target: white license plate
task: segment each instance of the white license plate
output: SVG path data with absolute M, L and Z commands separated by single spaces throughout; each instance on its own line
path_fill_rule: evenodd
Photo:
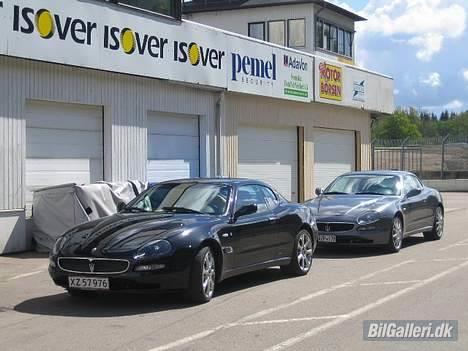
M 319 235 L 318 240 L 319 242 L 330 243 L 336 243 L 337 241 L 336 235 Z
M 87 290 L 109 290 L 109 278 L 93 277 L 68 277 L 69 288 Z

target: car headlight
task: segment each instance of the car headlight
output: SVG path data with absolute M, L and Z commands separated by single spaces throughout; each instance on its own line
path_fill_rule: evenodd
M 380 217 L 379 213 L 375 212 L 371 211 L 373 212 L 368 212 L 362 215 L 358 218 L 358 224 L 361 225 L 366 225 L 374 223 L 380 220 L 381 217 Z
M 52 250 L 52 255 L 54 255 L 54 256 L 58 254 L 64 246 L 67 240 L 66 236 L 62 236 L 58 238 L 55 243 Z
M 169 254 L 172 250 L 172 246 L 170 242 L 166 240 L 157 240 L 146 245 L 138 250 L 136 256 L 135 254 L 135 258 L 141 258 L 145 257 L 154 258 L 163 256 Z

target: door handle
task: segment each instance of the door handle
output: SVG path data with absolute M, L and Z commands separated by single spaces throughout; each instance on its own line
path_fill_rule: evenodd
M 270 224 L 271 223 L 276 223 L 278 220 L 278 218 L 276 217 L 269 217 Z

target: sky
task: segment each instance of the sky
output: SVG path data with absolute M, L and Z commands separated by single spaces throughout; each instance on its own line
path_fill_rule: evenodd
M 395 106 L 406 107 L 413 107 L 438 114 L 445 109 L 456 112 L 468 110 L 468 0 L 330 0 L 333 2 L 360 14 L 369 20 L 356 25 L 356 58 L 358 65 L 368 69 L 387 74 L 395 79 Z

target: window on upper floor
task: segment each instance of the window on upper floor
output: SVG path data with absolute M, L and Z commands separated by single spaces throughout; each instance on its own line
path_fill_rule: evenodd
M 133 7 L 165 15 L 179 19 L 181 18 L 181 2 L 172 0 L 108 0 L 108 1 Z
M 321 19 L 317 19 L 316 24 L 316 48 L 332 52 L 341 55 L 349 57 L 353 57 L 353 41 L 354 33 L 350 31 L 335 25 L 327 22 Z
M 268 41 L 275 44 L 283 46 L 286 46 L 286 42 L 285 38 L 286 36 L 285 25 L 285 21 L 283 20 L 278 20 L 276 21 L 272 21 L 268 22 Z
M 295 48 L 306 47 L 305 26 L 305 19 L 289 19 L 288 22 L 288 46 Z
M 249 37 L 255 38 L 261 40 L 266 40 L 265 35 L 265 22 L 258 22 L 254 23 L 249 23 L 248 28 L 248 33 Z

